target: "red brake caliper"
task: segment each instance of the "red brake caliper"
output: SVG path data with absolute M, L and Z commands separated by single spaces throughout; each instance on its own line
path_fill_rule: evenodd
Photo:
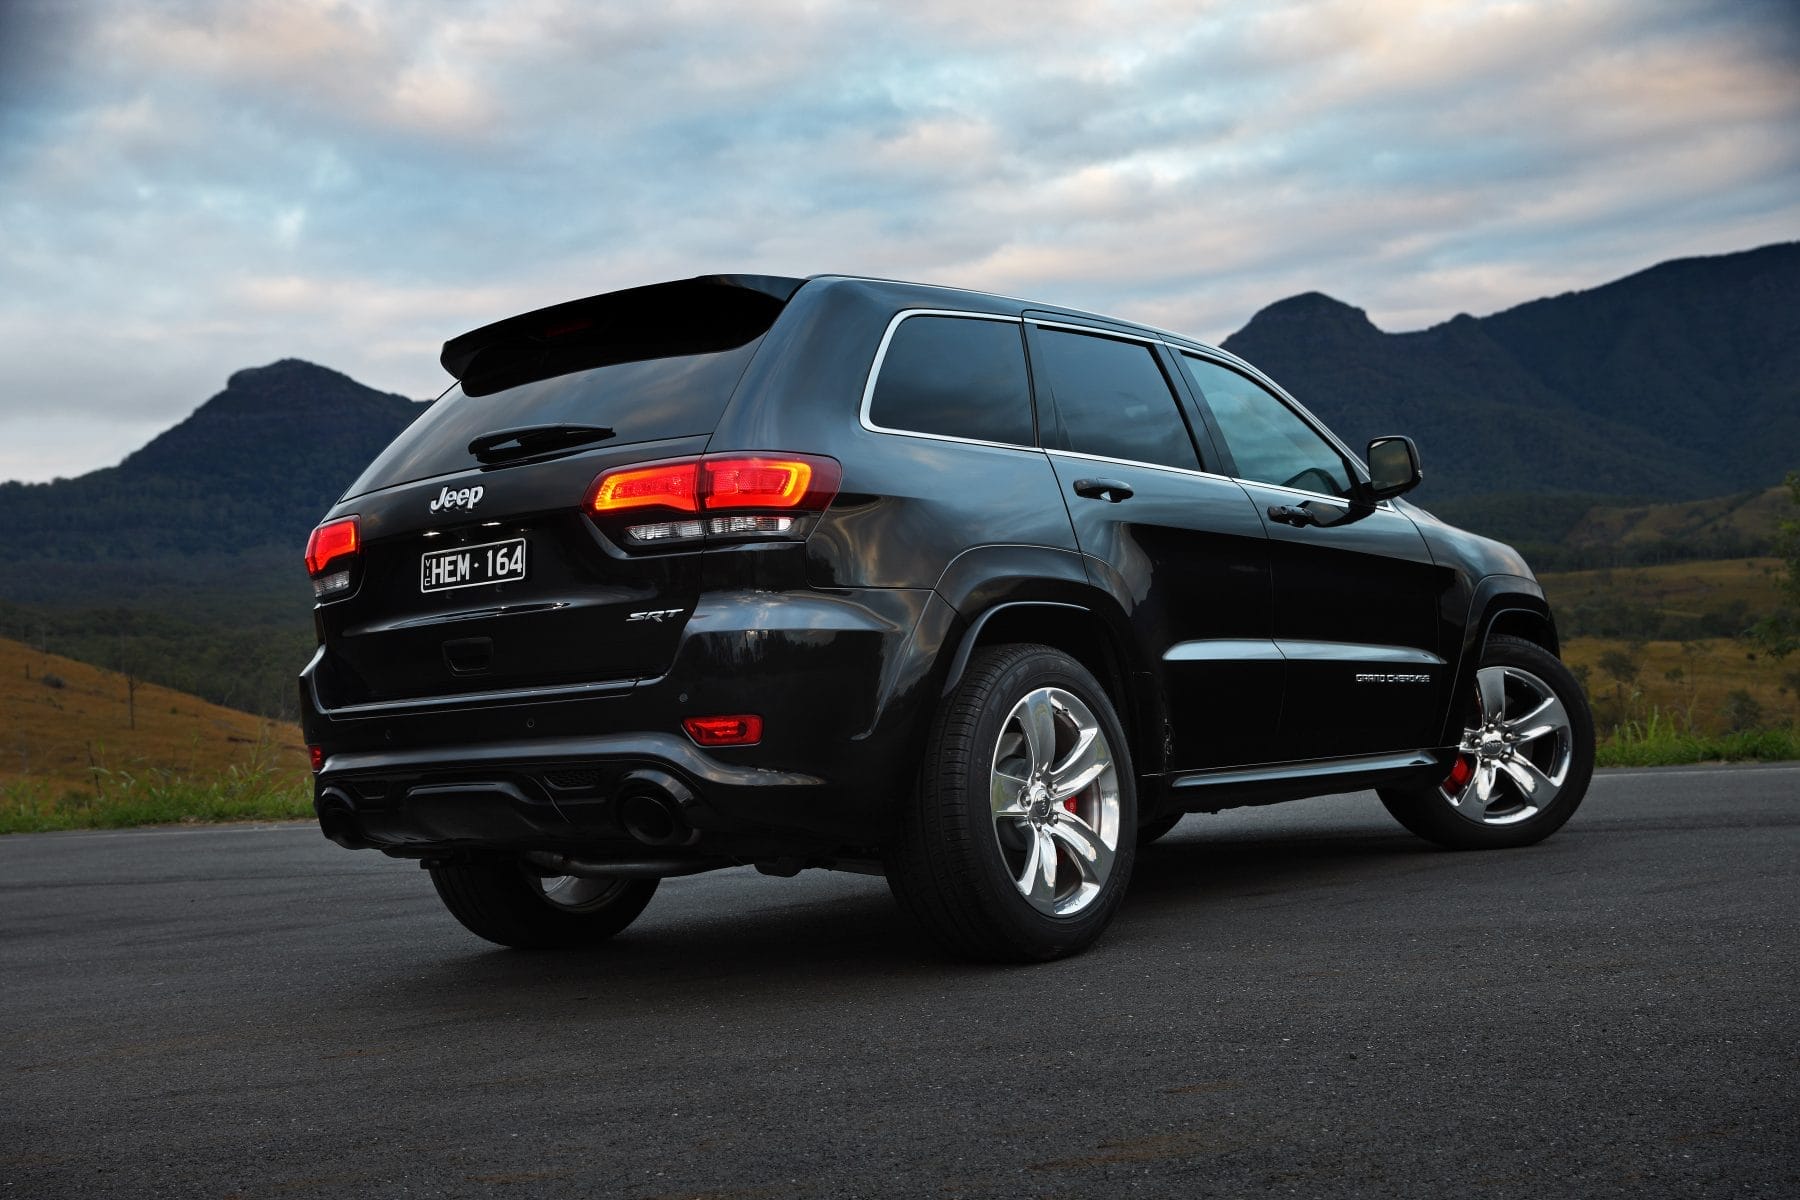
M 1448 795 L 1458 794 L 1473 776 L 1473 764 L 1471 756 L 1465 754 L 1458 756 L 1453 764 L 1449 775 L 1441 786 Z

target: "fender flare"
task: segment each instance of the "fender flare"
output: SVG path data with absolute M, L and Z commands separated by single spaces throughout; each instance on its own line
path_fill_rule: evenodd
M 1504 617 L 1516 614 L 1544 624 L 1552 639 L 1552 652 L 1556 652 L 1556 632 L 1553 618 L 1542 588 L 1535 580 L 1523 576 L 1491 575 L 1480 579 L 1471 593 L 1467 619 L 1462 630 L 1462 646 L 1453 683 L 1446 697 L 1440 744 L 1453 744 L 1460 730 L 1456 729 L 1456 697 L 1464 694 L 1471 687 L 1487 642 L 1493 635 L 1494 626 Z

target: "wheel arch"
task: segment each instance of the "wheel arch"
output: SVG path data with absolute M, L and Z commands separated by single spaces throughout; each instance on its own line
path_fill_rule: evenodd
M 1537 607 L 1515 606 L 1498 608 L 1489 615 L 1480 645 L 1484 650 L 1488 641 L 1497 636 L 1514 636 L 1538 645 L 1553 655 L 1560 657 L 1560 643 L 1554 620 L 1547 607 L 1541 605 Z
M 1552 614 L 1539 583 L 1523 576 L 1495 575 L 1483 578 L 1473 590 L 1462 637 L 1461 653 L 1450 692 L 1445 696 L 1440 744 L 1452 744 L 1458 737 L 1456 697 L 1464 695 L 1471 688 L 1488 641 L 1496 636 L 1515 636 L 1531 642 L 1560 658 L 1560 642 Z
M 1161 738 L 1153 735 L 1162 728 L 1155 688 L 1133 687 L 1135 671 L 1120 635 L 1095 608 L 1067 600 L 1025 599 L 997 602 L 975 617 L 955 648 L 943 681 L 942 695 L 948 696 L 961 680 L 974 653 L 984 647 L 1015 643 L 1041 643 L 1066 653 L 1094 675 L 1112 703 L 1130 742 L 1135 775 L 1158 774 L 1161 770 Z

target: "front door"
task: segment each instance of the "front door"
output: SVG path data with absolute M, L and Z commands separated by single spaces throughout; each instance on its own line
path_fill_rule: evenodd
M 1424 540 L 1410 519 L 1388 504 L 1372 504 L 1358 497 L 1356 469 L 1336 444 L 1273 392 L 1224 363 L 1183 351 L 1179 360 L 1230 456 L 1233 473 L 1250 497 L 1270 537 L 1274 602 L 1273 637 L 1287 665 L 1280 731 L 1284 759 L 1319 759 L 1432 746 L 1451 672 L 1441 640 L 1438 598 L 1448 583 L 1447 572 L 1434 564 Z

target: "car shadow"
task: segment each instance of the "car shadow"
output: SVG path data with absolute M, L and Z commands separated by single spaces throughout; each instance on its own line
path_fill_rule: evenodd
M 1129 894 L 1110 931 L 1093 950 L 1072 959 L 1025 967 L 967 963 L 944 957 L 903 915 L 880 879 L 809 873 L 796 881 L 763 880 L 745 873 L 714 879 L 707 893 L 687 896 L 677 911 L 659 917 L 657 900 L 639 923 L 604 945 L 576 952 L 519 952 L 467 941 L 470 952 L 411 964 L 403 977 L 379 980 L 384 1002 L 392 1003 L 395 989 L 415 1001 L 547 1010 L 578 1001 L 585 1010 L 705 1007 L 728 995 L 734 1005 L 805 996 L 808 1002 L 906 991 L 939 992 L 946 983 L 1012 990 L 1060 973 L 1072 977 L 1130 959 L 1173 924 L 1186 932 L 1205 928 L 1208 911 L 1239 898 L 1292 894 L 1298 904 L 1312 888 L 1379 884 L 1379 878 L 1445 857 L 1407 834 L 1380 835 L 1292 830 L 1257 836 L 1177 836 L 1141 851 Z

